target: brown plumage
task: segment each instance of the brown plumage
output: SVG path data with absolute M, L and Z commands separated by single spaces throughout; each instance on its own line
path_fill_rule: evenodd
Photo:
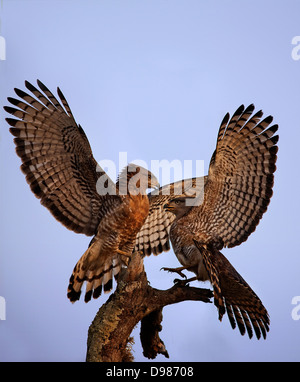
M 103 287 L 105 292 L 111 290 L 113 274 L 116 278 L 123 264 L 126 265 L 134 249 L 136 236 L 143 224 L 149 212 L 149 202 L 146 193 L 146 189 L 158 184 L 155 179 L 149 171 L 141 167 L 131 164 L 121 172 L 116 185 L 116 196 L 109 195 L 105 196 L 108 202 L 112 206 L 105 214 L 99 222 L 96 234 L 92 240 L 89 247 L 77 263 L 73 271 L 68 288 L 68 296 L 71 301 L 75 301 L 79 299 L 83 282 L 87 281 L 85 297 L 85 302 L 89 301 L 92 297 L 97 299 L 100 295 Z M 135 181 L 131 185 L 131 180 L 139 175 L 138 186 Z M 122 184 L 125 186 L 121 192 Z
M 220 252 L 223 247 L 233 247 L 244 242 L 255 229 L 267 208 L 270 201 L 276 167 L 278 135 L 274 135 L 278 128 L 277 124 L 270 127 L 273 118 L 269 116 L 262 120 L 262 111 L 254 112 L 254 106 L 250 105 L 246 109 L 241 105 L 230 119 L 229 113 L 224 117 L 219 130 L 216 149 L 211 158 L 208 176 L 203 178 L 203 201 L 199 203 L 197 197 L 193 207 L 186 202 L 195 194 L 194 187 L 198 179 L 194 178 L 190 183 L 190 187 L 182 187 L 184 181 L 177 182 L 172 185 L 170 194 L 165 196 L 163 188 L 149 196 L 150 204 L 150 211 L 144 225 L 137 236 L 136 249 L 141 250 L 148 255 L 152 253 L 157 254 L 169 249 L 168 240 L 170 239 L 175 253 L 182 266 L 173 270 L 182 275 L 182 270 L 187 269 L 195 273 L 196 277 L 189 280 L 210 280 L 214 290 L 214 299 L 221 319 L 226 310 L 232 326 L 235 327 L 236 322 L 242 334 L 246 332 L 252 337 L 251 324 L 258 338 L 265 337 L 269 327 L 268 313 L 255 293 Z
M 180 282 L 185 284 L 193 280 L 205 281 L 209 280 L 213 287 L 214 295 L 214 302 L 219 312 L 220 321 L 227 310 L 228 317 L 233 329 L 237 324 L 242 335 L 247 331 L 250 338 L 252 338 L 253 333 L 252 326 L 258 339 L 262 336 L 266 339 L 266 334 L 269 330 L 269 318 L 268 313 L 261 301 L 251 288 L 220 251 L 216 248 L 219 244 L 216 245 L 212 242 L 205 243 L 197 240 L 201 240 L 201 234 L 191 229 L 191 223 L 188 212 L 192 208 L 186 206 L 186 197 L 179 197 L 169 202 L 165 208 L 175 214 L 176 218 L 170 229 L 170 239 L 176 255 L 182 266 L 178 268 L 163 268 L 166 270 L 179 273 L 183 277 L 182 271 L 186 269 L 196 274 L 196 276 L 186 280 L 180 280 Z
M 127 263 L 135 244 L 135 238 L 147 216 L 150 205 L 145 190 L 158 185 L 157 179 L 148 170 L 130 163 L 121 173 L 115 185 L 94 158 L 87 138 L 81 126 L 76 123 L 66 99 L 58 88 L 58 95 L 62 103 L 38 80 L 39 89 L 26 81 L 25 86 L 33 94 L 28 94 L 21 90 L 15 89 L 16 94 L 22 99 L 8 98 L 9 102 L 16 107 L 3 107 L 16 118 L 7 118 L 11 132 L 15 137 L 16 151 L 22 162 L 21 168 L 32 191 L 57 219 L 68 229 L 94 237 L 89 247 L 75 266 L 68 288 L 68 297 L 73 302 L 80 298 L 82 282 L 87 281 L 85 301 L 89 301 L 92 295 L 96 298 L 101 294 L 102 286 L 106 292 L 112 288 L 112 276 L 118 273 L 122 265 Z

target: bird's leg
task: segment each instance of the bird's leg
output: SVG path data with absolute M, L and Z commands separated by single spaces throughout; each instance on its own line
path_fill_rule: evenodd
M 186 278 L 187 276 L 180 271 L 184 270 L 187 269 L 187 268 L 183 266 L 184 267 L 173 268 L 163 267 L 160 269 L 166 271 L 170 272 L 177 273 L 183 278 Z
M 125 252 L 119 249 L 117 249 L 116 253 L 117 251 L 117 253 L 126 257 L 130 259 L 132 254 L 127 252 Z
M 174 279 L 174 284 L 181 286 L 184 286 L 188 284 L 189 282 L 197 280 L 197 277 L 196 276 L 188 279 L 183 280 L 181 279 Z
M 121 259 L 124 263 L 127 267 L 128 266 L 132 256 L 132 254 L 128 252 L 123 251 L 119 249 L 117 249 L 116 254 L 117 252 L 120 256 L 121 254 Z

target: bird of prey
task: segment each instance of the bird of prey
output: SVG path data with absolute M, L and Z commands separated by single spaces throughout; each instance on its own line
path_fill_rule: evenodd
M 218 308 L 220 321 L 226 310 L 232 327 L 235 328 L 237 324 L 242 335 L 247 331 L 250 339 L 253 335 L 253 327 L 257 338 L 264 337 L 269 330 L 269 315 L 261 301 L 251 288 L 220 251 L 224 247 L 234 247 L 244 242 L 255 229 L 267 208 L 271 197 L 276 167 L 278 135 L 274 135 L 278 129 L 277 125 L 270 126 L 273 119 L 271 115 L 263 119 L 263 111 L 254 112 L 254 105 L 245 108 L 242 104 L 231 117 L 227 113 L 219 129 L 216 148 L 210 162 L 208 175 L 202 179 L 204 186 L 197 198 L 193 189 L 199 178 L 189 179 L 189 187 L 184 187 L 184 180 L 164 187 L 150 195 L 150 212 L 136 240 L 136 250 L 143 251 L 145 255 L 158 254 L 170 248 L 169 240 L 182 267 L 163 269 L 176 272 L 183 276 L 182 270 L 186 269 L 195 273 L 195 277 L 183 281 L 187 282 L 196 279 L 204 281 L 209 280 L 213 287 L 215 304 Z M 195 197 L 195 203 L 186 203 Z M 169 194 L 163 191 L 169 187 Z
M 3 108 L 15 117 L 6 119 L 10 127 L 10 131 L 15 138 L 16 151 L 22 162 L 21 168 L 32 191 L 45 207 L 66 227 L 74 232 L 94 236 L 88 248 L 77 263 L 70 278 L 67 295 L 72 303 L 80 298 L 82 284 L 86 281 L 85 301 L 98 297 L 103 289 L 108 292 L 112 287 L 112 277 L 117 275 L 122 265 L 127 265 L 135 245 L 135 239 L 148 214 L 150 204 L 145 189 L 158 186 L 158 181 L 151 172 L 140 166 L 129 164 L 120 174 L 115 184 L 97 163 L 93 156 L 89 142 L 81 126 L 77 124 L 66 100 L 59 88 L 57 90 L 61 103 L 57 99 L 44 84 L 37 80 L 39 89 L 26 81 L 25 85 L 31 95 L 19 89 L 14 89 L 19 99 L 9 97 L 8 100 L 14 107 L 7 106 Z

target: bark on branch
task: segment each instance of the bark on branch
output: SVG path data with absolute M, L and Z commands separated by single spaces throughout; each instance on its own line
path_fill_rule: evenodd
M 124 362 L 133 361 L 131 350 L 132 339 L 130 335 L 135 326 L 141 321 L 141 332 L 140 334 L 144 357 L 153 359 L 159 354 L 163 354 L 168 358 L 168 353 L 163 342 L 158 335 L 161 330 L 162 312 L 164 306 L 188 300 L 211 302 L 210 300 L 213 295 L 211 290 L 177 285 L 167 290 L 160 290 L 150 287 L 144 270 L 143 261 L 139 253 L 134 253 L 128 267 L 124 269 L 120 276 L 116 290 L 99 310 L 89 328 L 87 344 L 87 353 L 86 360 L 89 362 Z

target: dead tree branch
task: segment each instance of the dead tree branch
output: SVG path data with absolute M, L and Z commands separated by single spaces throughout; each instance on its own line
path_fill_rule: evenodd
M 155 358 L 157 354 L 163 354 L 168 358 L 168 353 L 163 342 L 160 338 L 158 333 L 161 331 L 162 311 L 164 306 L 188 300 L 207 302 L 211 302 L 210 300 L 213 295 L 211 290 L 175 285 L 167 290 L 160 290 L 150 287 L 144 270 L 143 261 L 139 253 L 134 253 L 128 267 L 124 270 L 120 276 L 116 290 L 99 310 L 89 328 L 87 344 L 87 353 L 86 360 L 89 362 L 124 362 L 133 361 L 133 357 L 131 351 L 131 345 L 132 339 L 130 335 L 135 326 L 141 321 L 141 331 L 140 335 L 144 356 L 151 359 Z

